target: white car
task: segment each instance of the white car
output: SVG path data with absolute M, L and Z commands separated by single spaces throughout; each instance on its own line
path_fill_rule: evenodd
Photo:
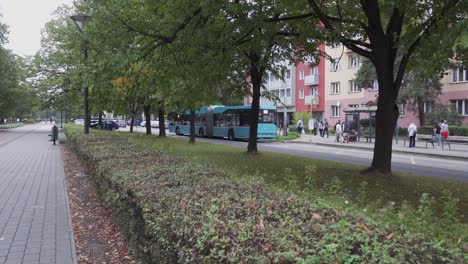
M 159 126 L 159 121 L 157 121 L 151 120 L 150 123 L 151 127 L 154 128 L 158 128 Z M 142 121 L 141 123 L 141 127 L 145 127 L 146 125 L 146 121 Z
M 76 119 L 75 121 L 74 119 L 74 124 L 80 125 L 84 125 L 84 119 Z

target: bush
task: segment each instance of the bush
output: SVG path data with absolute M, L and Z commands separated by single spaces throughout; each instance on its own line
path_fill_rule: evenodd
M 397 232 L 377 223 L 342 210 L 332 209 L 318 201 L 310 202 L 292 194 L 272 190 L 263 185 L 239 180 L 219 171 L 172 157 L 159 150 L 150 150 L 128 142 L 129 135 L 96 131 L 84 136 L 79 128 L 70 126 L 65 129 L 68 141 L 81 159 L 93 178 L 101 196 L 108 206 L 113 208 L 129 239 L 132 252 L 144 263 L 325 263 L 347 262 L 366 263 L 384 262 L 388 263 L 415 262 L 422 263 L 463 262 L 463 255 L 459 247 L 454 247 L 444 241 L 435 241 L 430 234 L 408 232 L 403 228 Z
M 449 126 L 449 135 L 454 136 L 468 136 L 468 126 Z M 418 128 L 418 133 L 423 134 L 433 134 L 433 126 L 425 126 Z
M 24 125 L 24 123 L 7 123 L 9 124 L 4 124 L 0 125 L 0 129 L 8 129 L 20 127 Z

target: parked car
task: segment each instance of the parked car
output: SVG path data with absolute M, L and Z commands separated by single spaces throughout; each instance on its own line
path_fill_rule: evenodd
M 154 128 L 158 128 L 159 126 L 159 121 L 151 120 L 150 123 L 151 127 Z M 146 125 L 146 121 L 142 121 L 140 125 L 142 126 L 140 127 L 145 127 Z
M 136 126 L 140 126 L 142 121 L 139 119 L 134 119 L 133 125 Z M 131 125 L 131 119 L 127 121 L 127 125 Z
M 80 125 L 84 125 L 84 119 L 76 119 L 75 121 L 74 119 L 74 124 Z
M 103 125 L 99 126 L 99 121 L 97 120 L 91 120 L 91 122 L 90 127 L 93 128 L 97 129 L 110 130 L 119 129 L 119 126 L 115 121 L 111 120 L 102 120 L 102 124 Z
M 118 127 L 123 127 L 124 129 L 127 125 L 128 124 L 124 121 L 126 120 L 116 120 L 115 122 L 120 126 Z
M 154 121 L 153 119 L 151 122 L 151 127 L 154 128 L 159 128 L 159 120 Z M 166 129 L 168 128 L 170 123 L 169 122 L 168 120 L 165 120 L 164 123 Z M 145 127 L 146 123 L 144 120 L 141 124 L 142 127 Z

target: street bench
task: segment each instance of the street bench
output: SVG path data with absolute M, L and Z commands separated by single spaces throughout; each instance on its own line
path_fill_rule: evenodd
M 428 148 L 428 144 L 431 143 L 434 149 L 435 147 L 434 143 L 437 143 L 433 135 L 421 134 L 417 134 L 417 139 L 420 140 L 424 140 L 426 143 L 426 148 Z M 406 141 L 409 141 L 409 137 L 405 137 L 404 139 L 403 137 L 404 145 L 405 147 L 406 145 Z M 448 142 L 445 144 L 448 144 L 450 149 L 450 145 Z M 442 147 L 443 149 L 443 144 Z M 443 143 L 444 145 L 444 142 Z

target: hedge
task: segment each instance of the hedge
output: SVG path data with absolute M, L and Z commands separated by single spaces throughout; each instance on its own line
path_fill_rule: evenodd
M 68 142 L 76 152 L 95 182 L 100 195 L 108 206 L 114 209 L 116 219 L 127 235 L 132 252 L 143 263 L 349 263 L 400 263 L 404 262 L 423 263 L 463 263 L 463 254 L 460 249 L 451 247 L 444 241 L 433 241 L 430 234 L 412 234 L 402 229 L 397 232 L 369 219 L 353 215 L 346 211 L 329 208 L 319 201 L 311 202 L 286 192 L 274 191 L 261 184 L 236 179 L 222 172 L 172 157 L 160 150 L 150 150 L 128 142 L 129 134 L 95 131 L 88 135 L 82 135 L 80 128 L 66 127 Z
M 449 134 L 452 136 L 468 136 L 468 126 L 449 126 Z M 433 126 L 423 126 L 417 128 L 419 134 L 427 134 L 432 135 L 433 133 Z M 402 136 L 407 136 L 407 128 L 400 128 L 399 131 L 399 135 Z

